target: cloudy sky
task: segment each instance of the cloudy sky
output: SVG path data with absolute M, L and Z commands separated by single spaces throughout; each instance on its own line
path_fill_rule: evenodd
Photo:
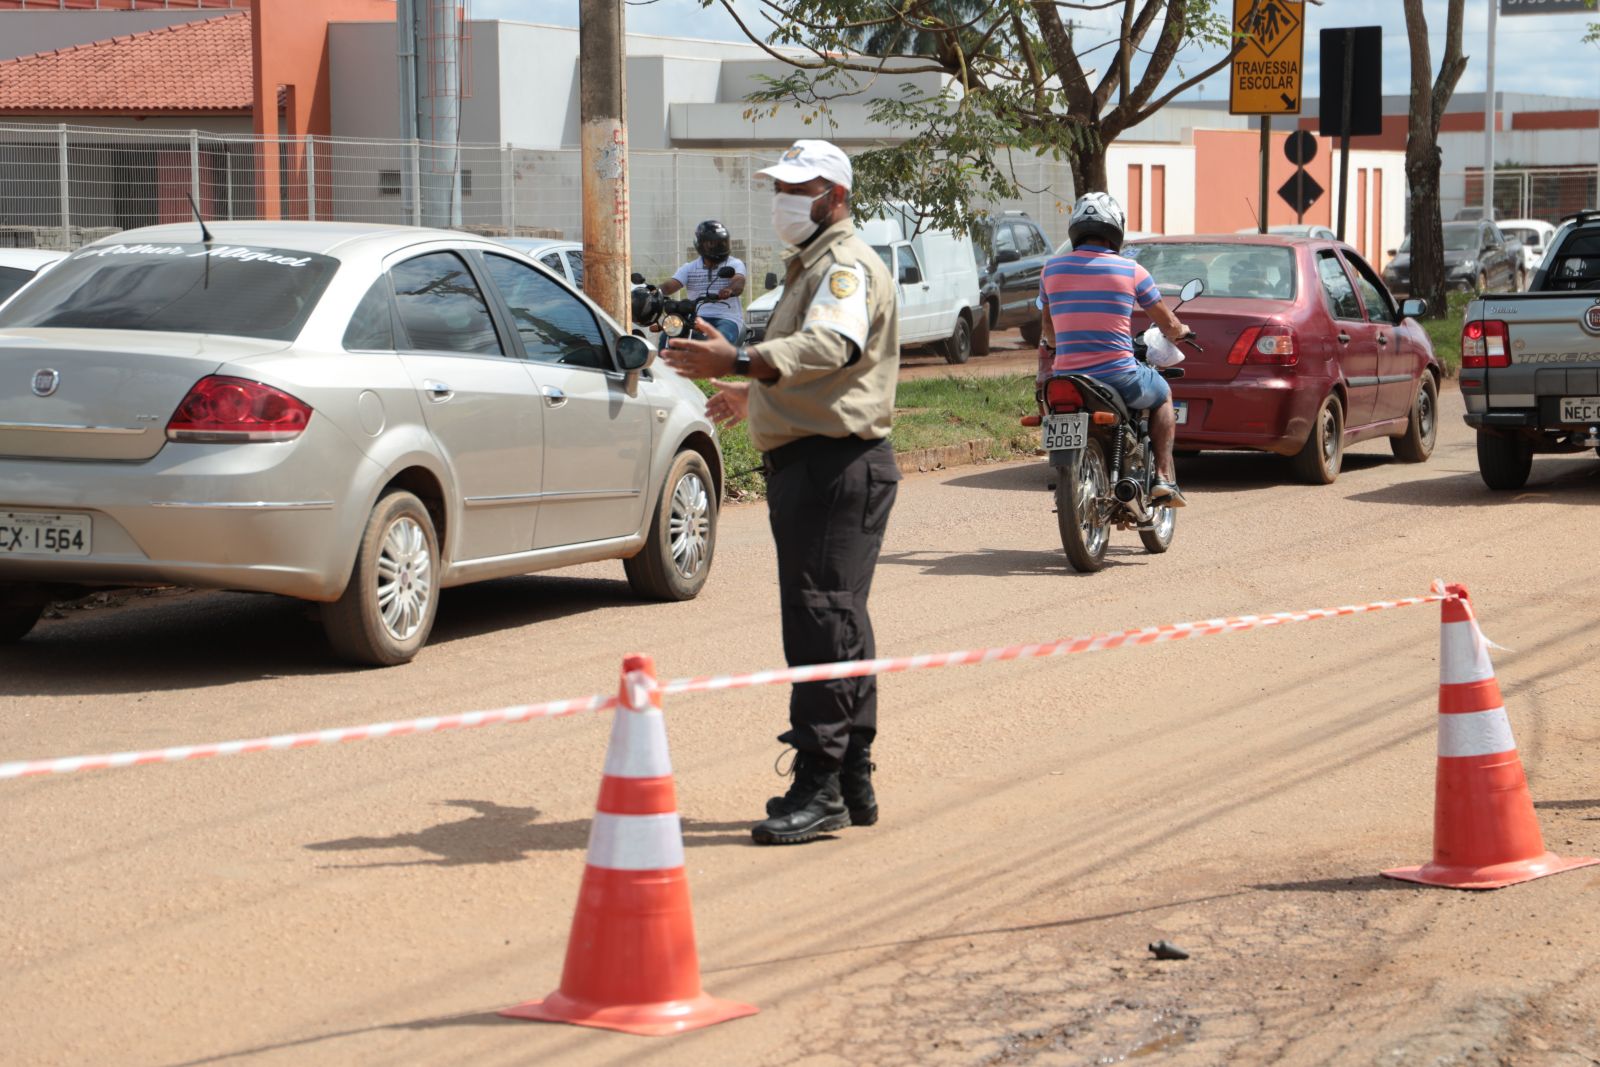
M 1505 91 L 1600 97 L 1600 46 L 1579 44 L 1586 22 L 1600 15 L 1549 15 L 1500 18 L 1497 43 L 1496 88 Z M 1383 78 L 1385 94 L 1404 94 L 1409 88 L 1409 60 L 1402 9 L 1398 0 L 1328 0 L 1320 6 L 1306 4 L 1306 86 L 1313 95 L 1318 81 L 1316 46 L 1318 30 L 1331 26 L 1380 25 L 1385 31 Z M 631 32 L 737 40 L 744 39 L 735 23 L 718 7 L 704 10 L 696 0 L 658 0 L 642 3 L 630 1 L 626 18 Z M 503 18 L 575 26 L 578 0 L 468 0 L 475 18 Z M 1485 88 L 1488 1 L 1468 0 L 1463 49 L 1470 59 L 1457 91 L 1476 92 Z M 1443 44 L 1445 0 L 1426 0 L 1436 67 Z M 1226 80 L 1220 74 L 1191 94 L 1208 99 L 1226 98 Z M 1182 66 L 1194 71 L 1206 66 L 1207 54 L 1193 49 L 1182 57 Z M 1102 12 L 1081 15 L 1084 25 L 1115 26 L 1115 18 Z M 759 11 L 758 0 L 735 0 L 742 13 Z

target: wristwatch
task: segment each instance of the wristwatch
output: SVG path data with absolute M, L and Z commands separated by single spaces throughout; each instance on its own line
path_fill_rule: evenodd
M 741 345 L 737 347 L 733 367 L 734 375 L 746 376 L 750 374 L 752 363 L 751 357 L 747 348 Z

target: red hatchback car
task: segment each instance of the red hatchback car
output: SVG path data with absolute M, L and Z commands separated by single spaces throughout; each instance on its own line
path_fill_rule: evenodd
M 1425 332 L 1412 318 L 1426 311 L 1420 300 L 1398 305 L 1377 274 L 1351 247 L 1332 240 L 1267 235 L 1142 238 L 1123 250 L 1149 270 L 1163 294 L 1171 297 L 1192 277 L 1204 281 L 1204 294 L 1181 308 L 1180 319 L 1195 331 L 1204 353 L 1185 348 L 1184 377 L 1172 383 L 1177 416 L 1177 446 L 1180 450 L 1247 449 L 1267 451 L 1290 457 L 1297 476 L 1314 484 L 1332 483 L 1340 471 L 1345 445 L 1387 436 L 1397 458 L 1411 462 L 1426 461 L 1435 445 L 1441 368 Z M 1135 334 L 1148 325 L 1145 315 L 1135 312 Z

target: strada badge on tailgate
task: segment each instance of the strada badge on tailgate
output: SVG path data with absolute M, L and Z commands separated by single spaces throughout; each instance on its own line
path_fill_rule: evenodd
M 59 386 L 60 376 L 57 370 L 45 368 L 34 371 L 31 388 L 34 395 L 42 398 L 52 395 Z

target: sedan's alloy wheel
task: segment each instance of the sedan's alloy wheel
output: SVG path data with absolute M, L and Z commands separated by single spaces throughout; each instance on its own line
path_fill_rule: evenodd
M 691 470 L 681 477 L 673 490 L 669 523 L 673 564 L 679 575 L 686 579 L 695 578 L 707 561 L 711 524 L 709 495 L 705 484 L 697 473 Z
M 415 635 L 427 616 L 427 608 L 433 592 L 432 560 L 427 539 L 419 524 L 408 516 L 401 516 L 393 522 L 385 533 L 376 569 L 377 601 L 384 627 L 395 641 L 406 641 Z

